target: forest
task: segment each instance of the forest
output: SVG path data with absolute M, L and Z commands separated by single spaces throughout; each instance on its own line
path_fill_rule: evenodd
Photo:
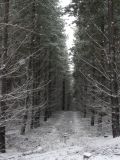
M 62 0 L 0 0 L 0 160 L 89 160 L 118 160 L 120 157 L 120 84 L 120 31 L 120 2 L 117 0 L 63 0 L 63 2 L 68 1 L 67 5 L 62 6 Z M 65 30 L 66 24 L 69 19 L 74 27 L 74 41 L 70 48 L 67 47 L 68 36 Z M 67 15 L 68 19 L 62 18 Z M 75 20 L 71 20 L 73 16 Z

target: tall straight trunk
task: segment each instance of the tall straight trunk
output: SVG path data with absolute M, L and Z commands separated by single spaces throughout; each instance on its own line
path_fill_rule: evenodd
M 67 95 L 67 111 L 71 110 L 70 109 L 70 107 L 72 102 L 71 98 L 72 100 L 72 97 L 70 93 L 70 89 Z
M 86 102 L 87 94 L 87 81 L 85 81 L 84 86 L 84 95 L 85 93 L 84 102 L 84 118 L 86 118 L 87 114 L 87 106 Z
M 9 19 L 9 0 L 4 0 L 4 11 L 5 9 L 4 18 L 4 22 L 5 24 L 3 34 L 3 54 L 2 59 L 4 67 L 5 67 L 6 62 L 7 58 L 8 44 L 8 26 L 6 24 L 8 23 Z M 0 125 L 0 151 L 1 153 L 5 153 L 6 152 L 5 139 L 5 122 L 4 122 L 6 114 L 6 108 L 7 108 L 5 100 L 4 100 L 2 101 L 1 102 L 1 117 L 0 117 L 3 124 Z M 7 78 L 5 77 L 3 77 L 1 81 L 1 93 L 3 97 L 4 97 L 7 92 Z M 6 69 L 4 68 L 2 73 L 3 75 L 6 74 Z
M 103 115 L 101 111 L 99 111 L 98 114 L 98 135 L 100 136 L 102 132 L 102 127 Z
M 100 136 L 102 132 L 102 125 L 103 117 L 102 113 L 99 112 L 98 115 L 98 136 Z
M 40 98 L 44 95 L 40 96 L 40 92 L 42 92 L 37 90 L 35 93 L 35 100 L 36 98 L 35 103 L 37 108 L 35 112 L 35 126 L 34 127 L 36 128 L 40 126 L 40 119 L 41 113 L 41 109 L 39 105 L 41 105 L 41 103 Z M 39 56 L 39 61 L 38 59 L 35 69 L 36 67 L 36 81 L 35 79 L 36 84 L 36 88 L 39 87 L 39 83 L 41 79 L 37 77 L 39 77 L 40 74 L 42 78 L 43 76 L 43 71 L 41 72 L 39 71 L 39 67 L 41 64 L 41 56 Z M 39 100 L 38 98 L 39 96 Z
M 95 112 L 94 108 L 91 112 L 91 126 L 94 126 L 95 124 Z
M 27 103 L 28 99 L 27 101 L 28 98 L 27 96 L 26 102 L 25 106 L 26 104 L 25 112 L 23 116 L 23 120 L 21 130 L 21 135 L 25 135 L 26 128 L 28 117 L 28 101 Z
M 29 88 L 29 84 L 27 84 L 26 91 L 27 89 L 26 94 L 27 94 L 25 100 L 25 111 L 23 117 L 23 121 L 21 129 L 21 135 L 24 135 L 25 133 L 27 123 L 28 117 L 28 111 L 30 103 L 29 105 L 29 100 L 30 96 L 29 98 L 29 91 L 28 93 Z M 26 78 L 28 83 L 30 79 L 29 74 L 30 65 L 30 61 L 27 63 L 26 70 L 27 77 Z
M 53 88 L 54 88 L 53 84 L 54 78 L 53 77 L 54 75 L 52 61 L 53 57 L 51 51 L 49 53 L 49 78 L 50 82 L 48 86 L 48 119 L 50 117 L 52 113 L 50 112 L 52 112 L 52 108 L 51 108 L 53 105 Z
M 84 116 L 83 114 L 84 118 L 86 118 L 87 114 L 87 107 L 85 103 L 84 106 Z
M 63 95 L 62 102 L 62 110 L 65 110 L 65 78 L 63 78 L 63 91 L 62 95 L 63 93 L 62 97 Z
M 102 105 L 99 112 L 98 113 L 98 135 L 101 135 L 102 131 L 102 127 L 103 115 L 102 110 L 104 107 L 104 103 L 103 102 L 104 96 L 103 91 L 100 96 L 102 101 Z M 100 62 L 102 66 L 102 67 L 105 71 L 105 59 L 104 50 L 101 50 L 100 55 L 101 53 L 100 58 Z M 102 16 L 101 19 L 101 30 L 103 34 L 105 33 L 105 29 L 104 16 Z M 105 85 L 105 80 L 106 80 L 104 76 L 102 75 L 100 75 L 100 83 L 103 85 Z M 102 43 L 101 41 L 101 46 L 104 48 L 105 39 L 103 35 L 102 35 L 101 39 Z
M 47 103 L 44 114 L 44 121 L 48 121 L 47 120 L 49 117 L 49 109 L 51 105 L 51 87 L 50 87 L 52 82 L 50 81 L 52 80 L 51 75 L 51 55 L 49 50 L 47 50 L 47 62 L 46 63 L 47 67 L 45 68 L 47 68 L 46 73 L 46 81 L 47 81 L 51 82 L 46 86 L 46 99 Z
M 110 61 L 109 59 L 110 75 L 111 81 L 110 85 L 111 89 L 111 99 L 112 115 L 112 133 L 114 138 L 120 136 L 119 118 L 119 106 L 118 93 L 119 87 L 118 89 L 117 74 L 115 70 L 116 70 L 116 56 L 115 39 L 115 28 L 114 13 L 114 9 L 113 0 L 108 0 L 108 13 L 109 19 L 108 17 L 109 23 L 109 53 Z
M 95 108 L 93 107 L 91 111 L 91 126 L 94 126 L 95 125 Z M 95 101 L 95 87 L 94 86 L 92 87 L 92 94 L 94 94 L 92 95 L 93 106 Z M 93 74 L 93 78 L 95 76 L 95 69 L 93 67 L 92 74 Z M 94 57 L 93 58 L 92 62 L 94 67 Z M 94 56 L 94 55 L 93 55 Z
M 35 95 L 34 91 L 33 92 L 32 90 L 31 101 L 32 109 L 31 113 L 32 111 L 31 116 L 31 126 L 30 126 L 32 130 L 34 127 L 34 120 L 35 116 L 34 115 L 35 111 L 34 100 L 34 93 Z M 36 13 L 35 8 L 35 0 L 32 0 L 33 4 L 32 2 L 31 14 L 32 28 L 33 32 L 35 28 L 35 11 Z M 34 78 L 34 71 L 35 73 L 34 66 L 34 57 L 31 57 L 30 62 L 31 60 L 31 71 L 33 80 L 32 81 L 32 89 L 34 90 L 35 87 Z M 35 39 L 34 33 L 31 33 L 31 40 L 30 53 L 33 54 L 34 52 L 34 37 Z

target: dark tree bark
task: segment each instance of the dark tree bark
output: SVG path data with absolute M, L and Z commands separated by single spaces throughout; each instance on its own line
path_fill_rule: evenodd
M 102 122 L 103 116 L 101 112 L 99 112 L 98 115 L 98 135 L 100 136 L 101 135 L 102 127 Z
M 35 91 L 34 93 L 35 85 L 34 79 L 35 77 L 35 71 L 34 64 L 35 66 L 34 57 L 32 57 L 31 60 L 31 69 L 33 81 L 32 84 L 32 89 L 33 89 L 31 98 L 32 100 L 31 99 L 32 103 L 32 107 L 31 120 L 31 129 L 35 128 L 34 127 L 34 122 L 35 118 L 34 120 L 35 116 L 35 105 L 34 107 L 35 101 Z M 36 13 L 35 4 L 35 0 L 33 0 L 32 6 L 31 11 L 32 9 L 31 16 L 31 21 L 33 22 L 32 25 L 32 29 L 34 32 L 35 26 L 35 11 Z M 31 48 L 30 46 L 31 50 L 30 53 L 33 54 L 34 52 L 34 40 L 35 36 L 34 33 L 31 33 Z
M 94 126 L 95 124 L 95 112 L 94 108 L 91 112 L 91 126 Z
M 51 108 L 52 110 L 53 100 L 53 96 L 54 92 L 53 94 L 54 86 L 54 75 L 55 77 L 54 73 L 53 69 L 54 71 L 54 66 L 52 65 L 53 63 L 52 64 L 53 56 L 51 50 L 49 53 L 49 80 L 50 82 L 48 86 L 48 112 L 47 110 L 48 114 L 49 115 L 47 115 L 49 119 L 51 117 L 52 113 Z
M 91 109 L 91 126 L 94 126 L 95 125 L 95 109 L 94 106 L 93 106 L 93 108 Z M 92 101 L 93 101 L 93 105 L 94 105 L 94 102 L 95 102 L 95 87 L 94 86 L 92 87 Z M 95 77 L 95 69 L 94 68 L 92 69 L 93 78 Z M 92 59 L 93 67 L 95 65 L 95 62 L 94 62 L 95 60 L 94 60 L 94 55 L 93 55 L 93 60 Z M 94 85 L 94 84 L 93 84 Z
M 84 95 L 85 93 L 84 102 L 84 118 L 86 118 L 87 114 L 87 106 L 86 102 L 87 94 L 87 81 L 85 81 L 84 86 Z
M 52 59 L 51 54 L 49 50 L 47 50 L 47 63 L 46 61 L 47 65 L 46 76 L 46 80 L 50 82 L 49 83 L 46 88 L 46 98 L 47 104 L 45 110 L 44 117 L 44 121 L 47 121 L 48 117 L 49 119 L 50 113 L 51 101 L 52 87 L 51 89 L 52 79 L 52 70 L 51 57 Z
M 103 91 L 100 96 L 102 102 L 101 107 L 98 113 L 98 134 L 101 135 L 102 131 L 102 127 L 103 115 L 102 110 L 104 107 L 104 102 L 103 104 L 104 96 Z M 101 50 L 100 55 L 100 62 L 102 66 L 102 67 L 105 71 L 106 68 L 105 67 L 105 59 L 104 50 Z M 101 30 L 104 35 L 105 33 L 105 27 L 104 16 L 102 16 L 101 19 Z M 100 78 L 100 83 L 103 85 L 105 85 L 105 81 L 106 81 L 105 77 L 102 75 L 100 75 L 99 80 Z M 102 44 L 100 45 L 104 48 L 105 39 L 103 35 L 102 35 L 100 44 Z
M 6 152 L 5 139 L 5 123 L 4 119 L 5 121 L 6 112 L 6 108 L 7 108 L 5 99 L 4 98 L 5 94 L 7 94 L 7 79 L 4 75 L 1 81 L 2 81 L 1 84 L 2 82 L 1 87 L 2 87 L 1 90 L 2 93 L 1 93 L 3 97 L 3 100 L 1 102 L 1 119 L 2 123 L 0 127 L 0 151 L 1 153 L 5 153 Z M 2 66 L 3 64 L 5 68 L 3 70 L 2 74 L 5 75 L 7 73 L 5 65 L 6 63 L 7 58 L 8 46 L 8 28 L 7 24 L 9 20 L 9 0 L 4 0 L 4 9 L 5 11 L 4 16 L 4 20 L 5 26 L 4 24 L 3 39 L 3 56 L 2 58 L 3 62 Z
M 30 99 L 29 92 L 28 93 L 29 88 L 29 84 L 27 84 L 26 90 L 27 90 L 26 92 L 27 96 L 26 94 L 25 105 L 25 111 L 23 117 L 23 121 L 21 129 L 21 135 L 24 135 L 25 133 L 27 123 L 28 117 L 28 111 L 30 103 Z M 26 76 L 27 82 L 29 82 L 30 78 L 29 72 L 30 68 L 30 62 L 29 60 L 26 67 L 26 71 L 27 77 Z
M 21 130 L 21 135 L 25 135 L 26 128 L 28 116 L 28 111 L 26 110 L 23 116 L 23 120 Z
M 62 102 L 62 109 L 64 112 L 65 108 L 65 78 L 63 78 L 63 91 L 62 95 L 63 93 L 62 97 L 63 95 Z
M 87 114 L 87 107 L 85 103 L 84 108 L 84 118 L 86 118 Z
M 112 130 L 113 136 L 114 138 L 120 136 L 119 118 L 119 106 L 118 93 L 119 87 L 118 89 L 117 74 L 115 70 L 116 70 L 116 55 L 115 40 L 115 36 L 116 36 L 115 32 L 115 28 L 114 13 L 114 5 L 113 0 L 108 0 L 108 13 L 109 29 L 109 58 L 110 56 L 109 61 L 110 75 L 111 83 L 110 81 L 111 93 L 111 99 L 112 115 Z

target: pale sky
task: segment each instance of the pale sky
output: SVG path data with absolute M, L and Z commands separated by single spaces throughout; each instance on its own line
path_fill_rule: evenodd
M 68 49 L 68 50 L 72 47 L 74 38 L 74 25 L 72 23 L 75 19 L 75 18 L 70 16 L 70 18 L 68 15 L 64 15 L 63 18 L 65 21 L 65 31 L 67 38 L 66 44 Z M 67 7 L 65 6 L 69 5 L 72 0 L 60 0 L 60 5 L 63 7 Z

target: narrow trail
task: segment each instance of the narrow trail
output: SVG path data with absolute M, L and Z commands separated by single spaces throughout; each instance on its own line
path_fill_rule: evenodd
M 66 160 L 79 159 L 79 160 L 83 159 L 83 156 L 82 156 L 85 151 L 89 151 L 89 145 L 88 145 L 92 137 L 88 138 L 88 132 L 85 127 L 86 122 L 85 119 L 82 119 L 79 112 L 74 111 L 70 111 L 68 112 L 63 112 L 57 113 L 46 123 L 48 124 L 43 125 L 43 128 L 39 129 L 38 137 L 39 135 L 40 137 L 40 141 L 42 149 L 40 150 L 37 156 L 36 158 L 35 156 L 35 160 L 37 160 L 37 157 L 39 160 Z M 25 159 L 29 160 L 29 157 L 31 158 L 31 156 L 27 156 L 26 155 Z M 32 158 L 34 160 L 34 155 Z M 36 132 L 33 133 L 36 134 Z M 42 134 L 40 133 L 43 132 Z M 21 160 L 23 159 L 18 159 Z
M 17 140 L 12 139 L 13 146 L 18 149 L 14 151 L 16 152 L 12 154 L 9 150 L 9 158 L 6 158 L 4 154 L 0 159 L 1 160 L 83 160 L 83 156 L 84 152 L 88 152 L 92 153 L 92 157 L 88 160 L 104 160 L 104 159 L 111 160 L 111 158 L 109 159 L 108 156 L 110 152 L 111 154 L 111 149 L 109 152 L 109 146 L 107 151 L 105 147 L 104 148 L 104 144 L 105 140 L 104 137 L 96 137 L 93 131 L 93 130 L 94 129 L 90 130 L 89 119 L 85 119 L 81 117 L 80 112 L 72 111 L 68 111 L 70 112 L 58 112 L 53 115 L 48 121 L 49 122 L 42 122 L 41 126 L 33 131 L 26 134 L 25 136 L 15 135 L 13 136 L 17 137 Z M 110 139 L 108 139 L 110 138 L 106 139 L 106 143 L 108 143 L 108 147 Z M 101 148 L 100 148 L 103 144 L 102 151 Z M 114 160 L 114 156 L 112 159 Z M 115 160 L 117 160 L 117 156 L 116 158 Z M 102 157 L 101 159 L 99 158 Z

